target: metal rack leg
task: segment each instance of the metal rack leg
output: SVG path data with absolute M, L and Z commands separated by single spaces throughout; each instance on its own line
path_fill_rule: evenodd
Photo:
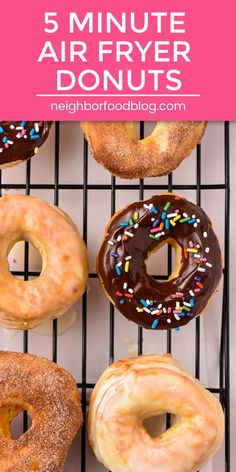
M 195 325 L 195 330 L 196 328 L 195 335 L 195 377 L 199 379 L 200 377 L 200 347 L 201 325 L 201 321 L 199 316 L 196 320 Z M 199 144 L 198 143 L 197 150 L 197 196 L 196 194 L 197 200 L 197 205 L 201 206 L 201 145 Z
M 143 328 L 139 326 L 138 329 L 138 355 L 142 355 L 143 351 Z M 142 179 L 140 179 L 139 184 L 139 200 L 143 200 L 144 198 L 144 180 Z M 144 137 L 144 122 L 140 122 L 140 139 L 143 139 Z
M 86 404 L 87 382 L 87 292 L 85 292 L 83 296 L 82 303 L 82 393 L 81 398 L 82 404 L 82 408 L 84 420 L 82 428 L 81 445 L 81 472 L 85 472 L 86 468 Z M 88 146 L 86 141 L 84 139 L 84 158 L 83 181 L 83 239 L 87 245 L 87 236 L 88 226 L 87 222 L 88 208 L 88 191 L 87 187 L 88 177 Z
M 60 124 L 58 121 L 55 125 L 55 147 L 54 180 L 54 205 L 58 206 L 59 204 L 59 166 L 60 160 L 59 162 L 60 152 Z M 54 319 L 52 323 L 53 323 L 53 328 L 52 349 L 52 358 L 54 362 L 57 362 L 57 341 L 58 327 L 58 323 L 57 319 Z

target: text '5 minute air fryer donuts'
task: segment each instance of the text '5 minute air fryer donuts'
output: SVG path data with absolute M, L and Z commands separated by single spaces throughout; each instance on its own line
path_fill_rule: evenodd
M 183 160 L 190 155 L 194 148 L 200 141 L 205 131 L 206 126 L 206 122 L 201 121 L 177 122 L 158 122 L 155 127 L 151 135 L 143 139 L 138 139 L 135 124 L 134 122 L 81 122 L 81 127 L 89 144 L 94 158 L 114 175 L 123 178 L 130 179 L 164 175 L 168 174 L 178 167 Z
M 20 195 L 11 195 L 0 198 L 0 325 L 6 328 L 19 329 L 27 329 L 34 328 L 45 320 L 59 317 L 67 311 L 72 304 L 76 302 L 85 290 L 87 284 L 88 270 L 87 254 L 85 245 L 74 223 L 62 210 L 35 197 Z M 39 252 L 42 258 L 42 271 L 38 278 L 25 281 L 16 278 L 9 272 L 8 255 L 15 242 L 25 240 L 33 244 Z
M 208 462 L 220 446 L 223 439 L 224 427 L 224 418 L 220 402 L 197 381 L 184 367 L 169 356 L 150 355 L 131 359 L 124 359 L 117 362 L 108 367 L 98 381 L 92 394 L 88 422 L 89 441 L 98 460 L 104 464 L 107 469 L 113 472 L 196 472 Z M 159 436 L 151 438 L 143 423 L 145 419 L 165 414 L 170 412 L 173 416 L 171 427 Z
M 105 237 L 98 256 L 97 265 L 99 278 L 103 289 L 111 301 L 125 317 L 148 329 L 170 329 L 185 325 L 191 320 L 202 313 L 216 290 L 222 274 L 222 265 L 220 248 L 210 220 L 204 211 L 198 206 L 176 195 L 170 193 L 155 196 L 147 201 L 136 202 L 117 212 L 110 221 L 106 229 Z M 161 282 L 149 275 L 144 261 L 167 242 L 175 248 L 177 263 L 168 280 Z

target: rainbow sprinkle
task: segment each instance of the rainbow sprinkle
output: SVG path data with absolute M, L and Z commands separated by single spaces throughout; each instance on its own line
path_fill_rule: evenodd
M 40 139 L 44 132 L 43 121 L 33 123 L 33 126 L 30 125 L 30 129 L 27 131 L 30 122 L 25 121 L 21 121 L 20 126 L 16 126 L 11 122 L 7 122 L 8 124 L 0 124 L 0 131 L 1 137 L 2 147 L 0 147 L 0 153 L 2 153 L 6 150 L 13 146 L 16 140 L 28 139 L 29 140 L 35 140 Z M 34 150 L 34 154 L 37 154 L 39 150 L 39 147 L 35 146 Z

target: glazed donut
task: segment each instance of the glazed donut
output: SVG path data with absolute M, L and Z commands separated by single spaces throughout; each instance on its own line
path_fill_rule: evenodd
M 105 237 L 100 250 L 97 262 L 97 268 L 101 285 L 107 296 L 123 315 L 142 326 L 150 329 L 164 329 L 177 328 L 188 323 L 192 319 L 201 314 L 218 286 L 222 273 L 221 253 L 218 241 L 208 217 L 200 207 L 188 201 L 173 194 L 168 193 L 155 196 L 149 200 L 134 203 L 115 214 L 107 226 Z M 172 273 L 167 281 L 160 282 L 148 275 L 145 260 L 168 242 L 175 248 L 177 263 Z
M 19 241 L 12 249 L 8 258 L 10 270 L 12 272 L 16 271 L 23 272 L 25 263 L 24 261 L 25 251 L 25 244 L 23 241 Z M 70 329 L 75 325 L 78 318 L 78 308 L 75 304 L 69 308 L 70 309 L 58 319 L 57 326 L 57 337 L 63 334 Z M 39 253 L 31 244 L 28 249 L 29 249 L 29 270 L 40 274 L 42 267 L 42 260 Z M 52 336 L 54 331 L 53 326 L 52 320 L 47 320 L 32 330 L 43 336 Z M 8 330 L 5 330 L 5 335 L 9 336 Z
M 94 158 L 114 175 L 123 178 L 130 179 L 164 175 L 168 174 L 178 167 L 183 160 L 190 155 L 193 150 L 202 137 L 206 127 L 206 122 L 193 121 L 189 122 L 158 122 L 155 127 L 151 135 L 139 141 L 134 122 L 92 122 L 81 122 L 81 127 L 89 144 Z
M 88 422 L 88 428 L 89 440 L 97 458 L 108 469 L 114 472 L 195 472 L 206 464 L 220 446 L 223 438 L 224 428 L 224 421 L 222 409 L 219 402 L 213 395 L 200 385 L 185 368 L 169 356 L 152 355 L 118 361 L 105 370 L 96 385 L 92 394 Z M 142 422 L 148 418 L 161 415 L 166 413 L 172 413 L 174 418 L 171 428 L 156 438 L 150 437 Z
M 67 311 L 71 305 L 77 301 L 86 288 L 88 273 L 87 255 L 85 245 L 76 227 L 69 216 L 56 207 L 34 197 L 21 195 L 10 195 L 0 198 L 0 325 L 6 328 L 17 329 L 29 329 L 35 327 L 48 319 L 59 317 Z M 7 257 L 15 243 L 20 240 L 26 240 L 32 243 L 42 256 L 42 272 L 38 278 L 26 281 L 17 279 L 10 274 Z
M 10 352 L 0 352 L 0 472 L 61 472 L 68 450 L 74 438 L 82 423 L 81 405 L 76 383 L 69 373 L 51 361 L 33 355 Z M 16 440 L 12 439 L 10 424 L 19 413 L 26 410 L 32 419 L 32 426 L 20 437 Z
M 36 122 L 28 121 L 0 121 L 0 167 L 1 169 L 13 166 L 27 160 L 38 153 L 39 149 L 48 137 L 52 122 L 42 121 L 34 121 Z

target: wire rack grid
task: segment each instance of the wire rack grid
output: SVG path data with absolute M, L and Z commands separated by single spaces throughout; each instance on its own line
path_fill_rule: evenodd
M 224 125 L 224 167 L 224 183 L 202 184 L 201 159 L 201 144 L 197 146 L 196 169 L 196 184 L 173 184 L 172 174 L 169 175 L 167 184 L 150 184 L 141 179 L 139 184 L 118 183 L 116 178 L 112 176 L 110 184 L 88 184 L 88 146 L 85 139 L 83 145 L 83 182 L 79 184 L 61 184 L 59 179 L 60 173 L 60 123 L 56 122 L 55 129 L 54 184 L 39 183 L 31 184 L 31 161 L 27 162 L 26 167 L 25 184 L 2 183 L 2 174 L 0 170 L 0 188 L 1 194 L 4 189 L 23 189 L 26 195 L 30 195 L 32 190 L 39 192 L 49 189 L 54 191 L 54 205 L 60 205 L 60 190 L 81 190 L 83 194 L 83 239 L 87 244 L 88 236 L 88 190 L 105 190 L 110 191 L 110 212 L 112 217 L 116 210 L 116 196 L 117 190 L 125 191 L 129 189 L 138 190 L 140 201 L 144 198 L 145 191 L 150 189 L 154 193 L 161 191 L 180 191 L 191 190 L 196 192 L 196 203 L 201 206 L 202 191 L 222 190 L 224 194 L 224 257 L 223 280 L 223 294 L 221 312 L 221 334 L 218 385 L 208 388 L 211 392 L 218 395 L 225 411 L 225 431 L 224 472 L 230 472 L 230 388 L 229 369 L 230 365 L 229 344 L 229 244 L 230 196 L 230 124 L 226 121 Z M 86 456 L 86 420 L 87 392 L 94 387 L 94 383 L 89 383 L 87 377 L 87 311 L 88 307 L 87 298 L 87 293 L 84 293 L 82 301 L 82 379 L 77 385 L 81 392 L 82 407 L 85 418 L 81 434 L 81 455 L 78 459 L 78 466 L 75 471 L 92 472 L 87 469 Z M 199 317 L 192 323 L 195 323 L 195 377 L 200 378 L 201 354 L 200 344 L 201 340 L 201 321 Z M 109 364 L 115 360 L 115 309 L 110 303 L 109 314 Z M 29 245 L 26 241 L 24 255 L 24 271 L 13 271 L 14 276 L 23 276 L 26 281 L 32 276 L 38 276 L 38 272 L 29 271 Z M 58 333 L 57 320 L 53 320 L 52 351 L 52 360 L 57 363 L 58 345 Z M 156 278 L 167 279 L 172 270 L 172 249 L 168 246 L 167 275 L 156 274 Z M 138 355 L 143 354 L 143 329 L 138 326 L 137 331 Z M 172 333 L 170 329 L 166 334 L 166 351 L 171 354 L 172 348 Z M 22 352 L 27 353 L 29 348 L 27 330 L 23 334 Z M 27 431 L 28 423 L 27 414 L 23 416 L 23 430 Z M 140 138 L 144 137 L 144 123 L 140 121 Z M 92 279 L 97 278 L 97 274 L 93 272 L 88 275 Z M 167 428 L 170 424 L 171 420 L 167 414 Z

